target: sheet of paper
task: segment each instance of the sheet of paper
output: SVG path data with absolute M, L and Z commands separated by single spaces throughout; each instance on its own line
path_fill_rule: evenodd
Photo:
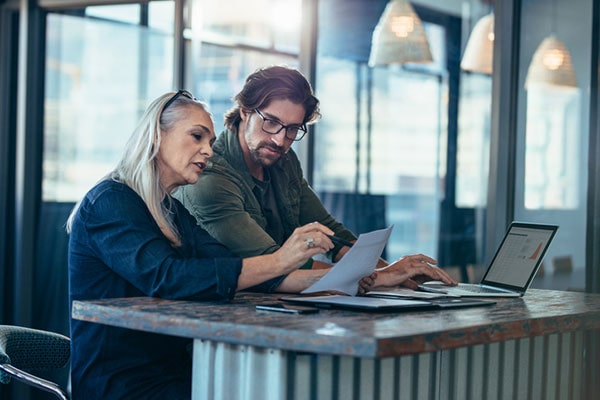
M 325 291 L 336 291 L 355 296 L 358 292 L 358 282 L 365 276 L 369 275 L 373 272 L 390 235 L 393 227 L 392 225 L 388 228 L 374 231 L 359 235 L 358 239 L 342 259 L 333 266 L 329 272 L 311 286 L 301 293 L 311 293 Z

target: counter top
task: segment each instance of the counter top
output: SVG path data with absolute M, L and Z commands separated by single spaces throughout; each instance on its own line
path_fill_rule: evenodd
M 73 318 L 104 324 L 170 335 L 302 352 L 379 358 L 422 353 L 529 337 L 582 330 L 600 329 L 600 295 L 576 292 L 530 289 L 524 297 L 498 299 L 495 306 L 411 312 L 361 312 L 345 310 L 324 309 L 316 314 L 301 315 L 255 311 L 255 305 L 274 301 L 283 296 L 278 294 L 239 293 L 231 303 L 168 300 L 144 297 L 73 302 L 72 313 Z

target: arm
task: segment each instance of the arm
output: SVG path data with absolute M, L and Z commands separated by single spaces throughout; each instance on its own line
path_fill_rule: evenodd
M 326 236 L 334 233 L 326 227 L 315 222 L 296 229 L 281 248 L 277 247 L 274 253 L 247 258 L 243 260 L 242 272 L 238 280 L 238 290 L 250 288 L 261 291 L 298 292 L 303 290 L 323 276 L 332 265 L 314 261 L 312 267 L 322 271 L 301 270 L 294 269 L 303 264 L 314 255 L 328 251 L 334 246 Z M 314 249 L 307 249 L 305 239 L 309 237 L 313 238 L 315 245 Z M 291 268 L 286 269 L 281 267 L 289 257 L 293 258 L 291 262 Z M 260 284 L 269 280 L 274 283 Z M 280 279 L 272 279 L 276 276 Z
M 312 223 L 296 229 L 287 241 L 275 253 L 259 256 L 244 259 L 242 271 L 238 280 L 238 290 L 248 288 L 274 276 L 287 275 L 276 290 L 282 292 L 300 292 L 322 277 L 327 271 L 326 269 L 316 270 L 296 270 L 312 256 L 329 251 L 334 246 L 327 236 L 332 233 L 328 228 L 317 223 Z M 311 247 L 307 246 L 306 238 L 312 238 L 314 245 Z
M 316 282 L 330 270 L 324 268 L 319 269 L 305 270 L 297 270 L 290 273 L 286 277 L 276 289 L 277 292 L 288 293 L 298 293 L 309 287 Z
M 232 182 L 230 178 L 226 178 L 222 175 L 213 173 L 201 176 L 201 185 L 186 186 L 180 189 L 178 196 L 187 208 L 210 234 L 230 249 L 234 253 L 246 257 L 271 254 L 280 248 L 255 219 L 260 217 L 259 205 L 253 198 L 245 199 L 245 191 L 239 189 L 243 182 Z M 300 281 L 306 281 L 308 275 L 314 281 L 324 274 L 324 271 L 315 274 L 307 273 L 298 274 L 297 270 L 290 279 L 282 275 L 278 278 L 254 288 L 242 275 L 240 288 L 250 288 L 254 290 L 271 292 L 276 291 L 295 292 L 301 290 L 311 285 Z M 332 266 L 322 262 L 314 261 L 312 267 L 316 269 L 330 268 Z M 260 274 L 260 267 L 251 266 L 256 274 Z M 244 261 L 250 264 L 255 260 L 251 258 Z M 280 286 L 285 278 L 285 285 Z
M 194 252 L 190 245 L 175 249 L 162 233 L 139 196 L 123 185 L 113 184 L 92 199 L 82 202 L 70 236 L 69 263 L 73 262 L 78 268 L 74 273 L 90 284 L 110 285 L 116 279 L 125 280 L 129 288 L 125 294 L 135 294 L 167 298 L 189 298 L 200 299 L 233 297 L 242 265 L 242 261 L 205 234 L 198 251 Z M 181 235 L 191 234 L 191 231 L 182 231 Z
M 265 231 L 263 227 L 257 220 L 263 219 L 259 204 L 253 196 L 250 188 L 245 187 L 245 183 L 217 173 L 204 173 L 200 178 L 198 183 L 181 188 L 178 196 L 185 206 L 201 225 L 205 229 L 216 239 L 222 243 L 234 253 L 242 257 L 249 257 L 264 254 L 272 253 L 280 247 Z M 267 221 L 262 221 L 265 225 Z
M 97 255 L 108 268 L 146 295 L 167 298 L 207 298 L 232 297 L 236 290 L 242 290 L 272 278 L 292 272 L 312 256 L 329 251 L 333 245 L 326 235 L 332 234 L 329 229 L 319 224 L 310 224 L 296 229 L 280 249 L 274 253 L 242 260 L 232 256 L 228 250 L 195 224 L 194 220 L 181 206 L 176 218 L 184 236 L 181 248 L 174 249 L 155 223 L 141 199 L 132 190 L 120 192 L 106 191 L 92 203 L 83 203 L 73 232 L 76 237 L 89 236 L 92 249 L 79 249 Z M 308 246 L 306 241 L 309 237 L 313 239 L 314 246 Z

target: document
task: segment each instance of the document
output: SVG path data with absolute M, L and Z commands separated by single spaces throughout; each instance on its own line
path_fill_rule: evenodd
M 329 272 L 311 286 L 303 291 L 302 294 L 326 291 L 335 291 L 344 293 L 353 296 L 358 295 L 358 282 L 365 276 L 369 275 L 373 272 L 391 233 L 393 226 L 386 228 L 359 235 L 358 239 L 342 259 L 333 266 Z

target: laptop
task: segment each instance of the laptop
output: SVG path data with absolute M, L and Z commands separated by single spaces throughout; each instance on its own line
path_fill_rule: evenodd
M 542 262 L 544 256 L 559 226 L 554 225 L 539 224 L 520 222 L 513 222 L 508 229 L 487 270 L 480 283 L 476 284 L 461 283 L 457 286 L 448 286 L 438 281 L 427 282 L 419 286 L 420 290 L 444 293 L 450 296 L 472 297 L 519 297 L 523 296 L 533 280 Z
M 282 297 L 280 300 L 297 304 L 308 305 L 323 308 L 337 308 L 364 311 L 408 311 L 429 310 L 492 305 L 496 303 L 492 301 L 458 298 L 439 298 L 428 300 L 402 299 L 398 299 L 358 296 L 340 295 L 323 295 L 321 296 L 310 296 Z

